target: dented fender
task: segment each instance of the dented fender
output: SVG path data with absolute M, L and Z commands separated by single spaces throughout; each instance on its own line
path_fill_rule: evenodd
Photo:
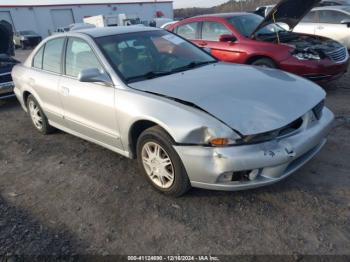
M 130 128 L 139 121 L 150 121 L 162 127 L 174 140 L 177 144 L 200 145 L 207 145 L 212 138 L 228 138 L 234 140 L 241 138 L 239 134 L 223 123 L 209 114 L 197 108 L 174 101 L 164 97 L 135 90 L 130 90 L 116 89 L 116 103 L 118 104 L 116 116 L 119 123 L 123 123 L 123 125 L 119 125 L 121 128 L 120 132 L 123 139 L 123 143 L 125 150 L 130 144 L 129 138 Z

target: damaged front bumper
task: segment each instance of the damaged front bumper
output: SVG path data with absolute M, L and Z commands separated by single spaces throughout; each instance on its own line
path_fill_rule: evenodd
M 219 148 L 195 146 L 173 146 L 182 160 L 190 180 L 192 186 L 207 189 L 232 191 L 250 189 L 269 185 L 277 182 L 287 177 L 297 170 L 314 157 L 326 143 L 326 138 L 331 128 L 334 117 L 333 113 L 328 109 L 324 107 L 322 117 L 314 124 L 290 136 L 258 144 L 235 146 Z M 245 179 L 232 181 L 236 174 L 243 174 L 248 174 Z M 253 177 L 248 175 L 253 173 Z

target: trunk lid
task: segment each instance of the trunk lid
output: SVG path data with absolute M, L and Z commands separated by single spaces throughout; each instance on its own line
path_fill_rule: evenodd
M 279 70 L 267 69 L 252 66 L 218 63 L 180 73 L 129 84 L 134 89 L 153 93 L 191 103 L 204 110 L 244 135 L 252 135 L 264 133 L 284 127 L 302 116 L 325 98 L 325 92 L 317 85 L 307 80 Z
M 281 0 L 267 15 L 264 19 L 253 32 L 250 37 L 254 37 L 257 32 L 261 29 L 270 24 L 275 23 L 284 23 L 288 25 L 291 31 L 295 27 L 314 6 L 321 2 L 321 0 Z

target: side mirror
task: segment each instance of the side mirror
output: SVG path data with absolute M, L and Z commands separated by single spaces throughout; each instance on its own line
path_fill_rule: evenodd
M 236 42 L 237 40 L 237 38 L 233 35 L 227 34 L 223 34 L 225 35 L 221 35 L 219 38 L 219 41 L 222 42 Z
M 96 68 L 92 68 L 88 69 L 85 69 L 80 72 L 78 76 L 78 80 L 81 82 L 98 83 L 103 83 L 108 85 L 112 85 L 112 82 L 109 76 L 104 72 Z
M 341 24 L 347 25 L 347 27 L 350 27 L 350 19 L 345 19 L 341 21 Z

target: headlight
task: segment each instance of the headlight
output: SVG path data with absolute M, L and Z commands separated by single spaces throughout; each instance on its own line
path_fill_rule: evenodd
M 306 52 L 297 52 L 299 53 L 294 53 L 293 56 L 299 60 L 319 60 L 321 59 L 320 55 Z
M 28 38 L 24 36 L 21 36 L 20 40 L 24 41 L 28 40 Z

